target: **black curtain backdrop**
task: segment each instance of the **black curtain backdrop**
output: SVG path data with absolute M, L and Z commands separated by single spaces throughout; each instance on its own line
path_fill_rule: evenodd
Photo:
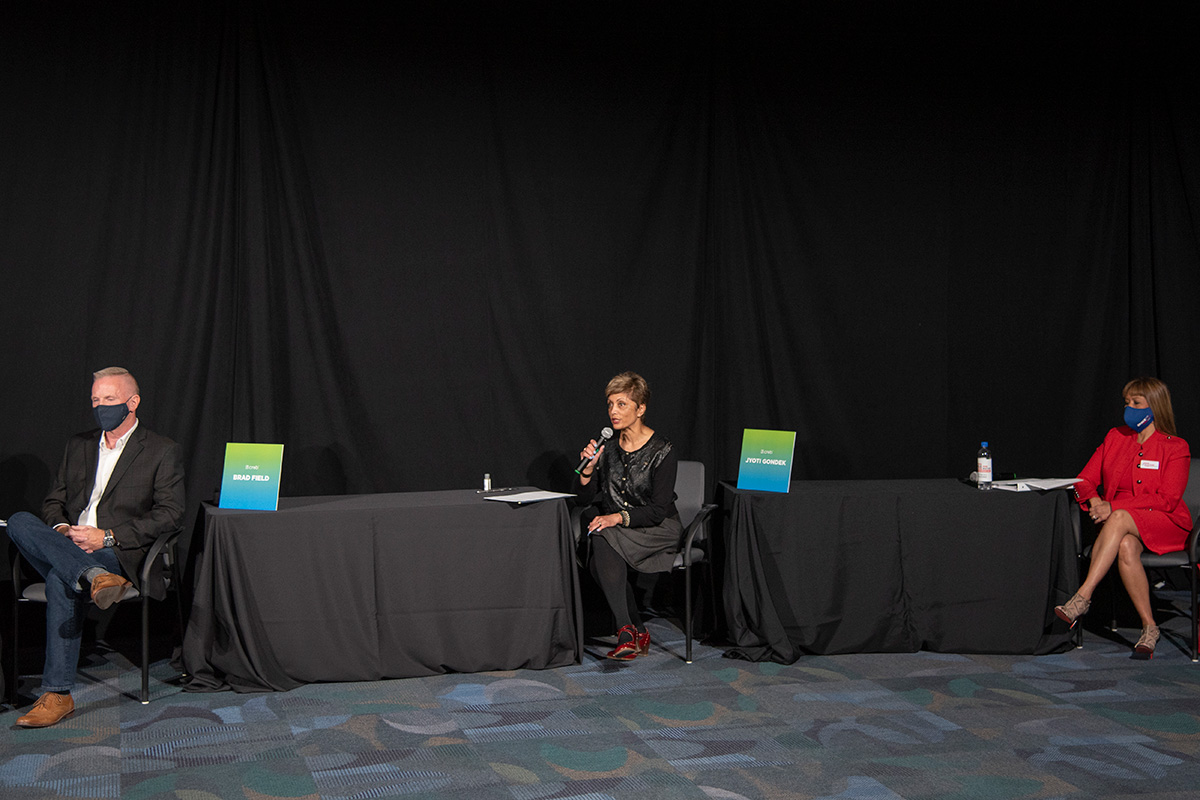
M 1074 476 L 1121 412 L 1120 388 L 1131 375 L 1156 374 L 1173 388 L 1181 436 L 1200 437 L 1200 327 L 1193 312 L 1200 287 L 1200 99 L 1188 4 L 927 5 L 903 3 L 395 3 L 388 11 L 284 0 L 236 3 L 44 2 L 7 7 L 0 33 L 0 258 L 4 322 L 0 515 L 39 507 L 67 434 L 90 426 L 90 371 L 118 363 L 141 380 L 143 423 L 185 445 L 191 508 L 214 494 L 226 441 L 285 442 L 284 495 L 477 487 L 486 471 L 496 484 L 563 488 L 579 449 L 605 422 L 602 388 L 615 372 L 637 369 L 654 387 L 649 420 L 717 479 L 735 479 L 743 427 L 797 430 L 796 479 L 966 476 L 981 438 L 990 440 L 998 470 L 1038 476 Z

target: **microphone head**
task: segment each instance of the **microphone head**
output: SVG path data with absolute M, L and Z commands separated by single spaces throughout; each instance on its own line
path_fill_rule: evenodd
M 611 427 L 605 426 L 600 433 L 600 441 L 603 442 L 608 440 L 612 438 L 614 433 Z

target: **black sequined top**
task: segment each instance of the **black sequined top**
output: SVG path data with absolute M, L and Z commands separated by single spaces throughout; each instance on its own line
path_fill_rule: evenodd
M 631 527 L 648 527 L 658 525 L 665 519 L 678 515 L 674 502 L 676 497 L 674 490 L 678 460 L 671 443 L 656 431 L 644 446 L 633 452 L 625 452 L 615 440 L 607 445 L 588 484 L 580 487 L 579 498 L 585 502 L 594 502 L 598 506 L 600 514 L 618 513 L 623 510 L 629 513 Z

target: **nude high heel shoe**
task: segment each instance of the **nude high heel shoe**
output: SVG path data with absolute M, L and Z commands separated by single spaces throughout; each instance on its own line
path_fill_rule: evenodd
M 1160 637 L 1160 632 L 1158 626 L 1150 626 L 1142 629 L 1141 635 L 1134 648 L 1133 657 L 1137 659 L 1148 660 L 1153 658 L 1154 651 L 1156 644 Z
M 1070 627 L 1073 629 L 1079 618 L 1085 614 L 1090 607 L 1091 600 L 1082 597 L 1076 592 L 1066 604 L 1055 607 L 1055 614 L 1064 621 L 1070 623 Z

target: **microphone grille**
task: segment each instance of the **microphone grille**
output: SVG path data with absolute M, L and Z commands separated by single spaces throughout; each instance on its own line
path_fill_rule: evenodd
M 601 441 L 611 439 L 613 435 L 613 431 L 611 427 L 605 427 L 600 431 Z

